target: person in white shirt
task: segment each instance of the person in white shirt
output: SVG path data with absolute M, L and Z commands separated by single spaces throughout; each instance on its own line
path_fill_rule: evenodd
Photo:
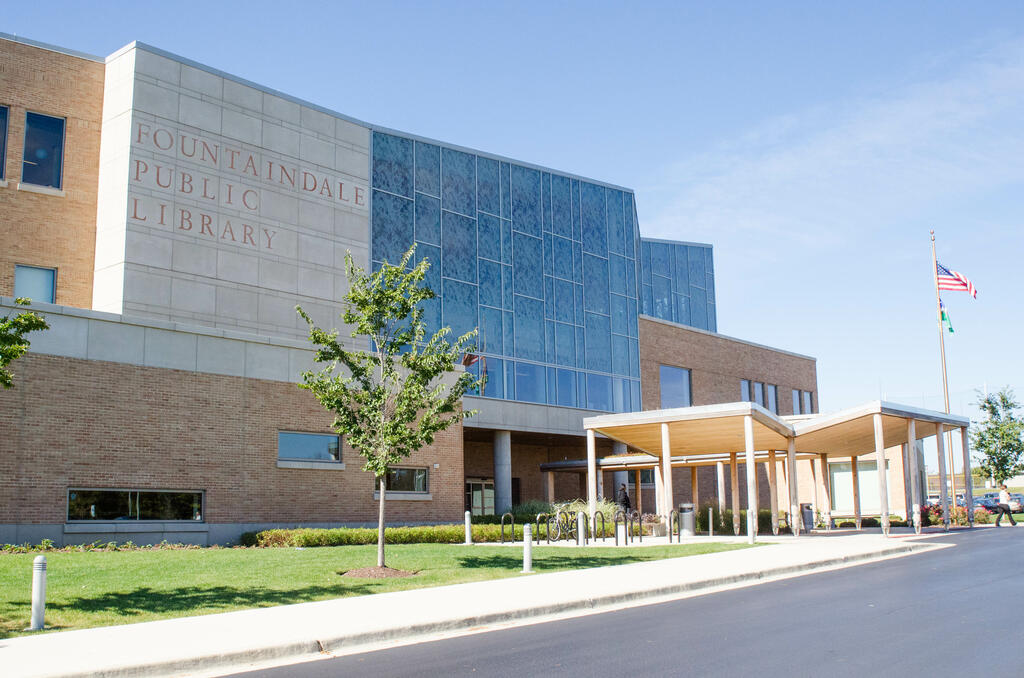
M 997 505 L 997 516 L 995 524 L 996 527 L 1000 527 L 1000 522 L 1004 514 L 1009 518 L 1011 526 L 1015 526 L 1016 525 L 1009 505 L 1010 497 L 1005 484 L 1000 485 L 999 497 Z

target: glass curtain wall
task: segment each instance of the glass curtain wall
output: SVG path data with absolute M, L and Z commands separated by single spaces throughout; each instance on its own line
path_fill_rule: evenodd
M 478 357 L 467 368 L 489 376 L 482 396 L 606 411 L 641 410 L 638 338 L 638 229 L 633 194 L 591 182 L 389 133 L 372 133 L 371 256 L 375 268 L 383 261 L 396 262 L 412 242 L 417 244 L 417 259 L 430 259 L 427 283 L 439 296 L 430 302 L 426 314 L 430 328 L 448 325 L 456 336 L 479 326 Z
M 710 245 L 641 239 L 641 292 L 642 312 L 643 314 L 713 332 L 717 332 L 712 249 Z

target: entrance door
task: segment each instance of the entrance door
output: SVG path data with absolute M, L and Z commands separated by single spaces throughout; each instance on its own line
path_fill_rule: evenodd
M 492 479 L 467 479 L 465 483 L 465 510 L 470 511 L 472 515 L 494 515 L 494 484 Z

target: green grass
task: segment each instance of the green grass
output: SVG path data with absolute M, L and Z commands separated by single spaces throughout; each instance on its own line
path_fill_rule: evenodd
M 370 580 L 340 577 L 339 573 L 376 564 L 376 545 L 303 549 L 283 548 L 47 553 L 48 569 L 46 627 L 61 630 L 129 623 L 468 582 L 521 575 L 522 548 L 423 544 L 388 546 L 386 563 L 393 568 L 419 572 L 415 577 Z M 731 550 L 746 547 L 741 544 L 708 543 L 624 549 L 593 547 L 589 548 L 533 547 L 534 569 L 539 572 L 597 567 Z M 33 554 L 0 554 L 0 638 L 21 635 L 29 620 Z

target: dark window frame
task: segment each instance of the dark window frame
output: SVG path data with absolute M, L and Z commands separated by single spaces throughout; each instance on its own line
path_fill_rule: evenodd
M 22 160 L 21 183 L 28 185 L 60 191 L 64 191 L 64 180 L 65 155 L 67 136 L 67 124 L 68 120 L 66 116 L 53 115 L 31 110 L 26 110 L 22 144 Z M 27 161 L 26 146 L 29 140 L 29 117 L 34 115 L 61 121 L 62 126 L 61 130 L 60 149 L 58 180 L 56 186 L 26 181 L 25 176 L 25 165 Z
M 6 154 L 10 123 L 10 107 L 6 105 L 0 105 L 0 108 L 3 112 L 3 125 L 0 131 L 0 181 L 6 180 Z
M 430 494 L 430 469 L 426 466 L 397 466 L 389 468 L 385 486 L 388 493 L 397 493 L 423 495 Z M 394 471 L 422 471 L 424 474 L 424 490 L 418 490 L 392 489 L 391 484 Z M 412 480 L 415 486 L 415 475 Z
M 277 461 L 306 462 L 315 462 L 329 464 L 340 464 L 344 463 L 343 454 L 343 443 L 341 435 L 333 432 L 311 431 L 281 430 L 277 430 Z M 332 437 L 336 438 L 337 442 L 337 459 L 322 459 L 307 457 L 289 457 L 281 456 L 281 434 L 306 435 Z
M 52 272 L 52 294 L 50 299 L 32 299 L 36 301 L 43 303 L 56 303 L 56 295 L 58 280 L 58 269 L 55 267 L 49 267 L 30 264 L 15 264 L 15 282 L 17 278 L 17 271 L 19 268 L 28 269 L 33 269 Z M 16 297 L 20 296 L 15 291 L 14 296 Z
M 108 522 L 152 523 L 157 522 L 188 523 L 204 523 L 206 514 L 206 501 L 205 490 L 199 489 L 163 489 L 141 488 L 121 488 L 67 487 L 65 495 L 65 519 L 66 523 L 85 524 L 92 524 Z M 73 492 L 103 492 L 136 494 L 136 511 L 138 511 L 140 494 L 191 494 L 199 496 L 199 511 L 197 516 L 190 519 L 158 518 L 130 518 L 132 517 L 74 519 L 70 517 L 72 497 Z M 130 514 L 131 501 L 129 498 L 129 516 Z

